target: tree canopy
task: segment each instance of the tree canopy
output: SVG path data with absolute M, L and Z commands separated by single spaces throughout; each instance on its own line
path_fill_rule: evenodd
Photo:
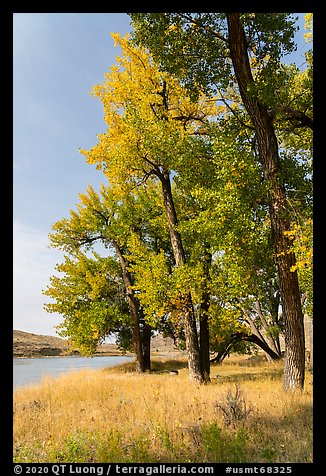
M 282 56 L 294 50 L 295 18 L 289 14 L 149 14 L 131 14 L 135 31 L 132 36 L 111 35 L 122 52 L 101 83 L 93 88 L 92 95 L 102 102 L 107 130 L 98 136 L 98 143 L 89 150 L 81 150 L 87 161 L 102 170 L 110 182 L 98 194 L 90 186 L 71 215 L 54 224 L 50 243 L 68 253 L 58 269 L 65 277 L 51 277 L 51 287 L 45 293 L 57 301 L 46 306 L 48 311 L 59 311 L 65 319 L 61 327 L 62 335 L 73 336 L 76 343 L 91 353 L 95 343 L 112 332 L 121 332 L 121 341 L 129 331 L 142 370 L 146 344 L 143 338 L 147 327 L 161 330 L 186 344 L 190 378 L 201 383 L 209 381 L 209 362 L 214 353 L 221 360 L 232 349 L 247 351 L 252 344 L 259 345 L 271 359 L 281 357 L 280 335 L 284 335 L 286 348 L 285 388 L 300 388 L 303 384 L 302 356 L 304 352 L 302 306 L 307 313 L 312 312 L 312 51 L 308 52 L 306 70 L 282 63 Z M 98 241 L 108 249 L 109 255 L 87 255 Z

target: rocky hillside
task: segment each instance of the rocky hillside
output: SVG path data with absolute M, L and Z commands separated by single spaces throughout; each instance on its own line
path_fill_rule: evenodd
M 78 355 L 78 351 L 71 352 L 71 350 L 66 340 L 58 337 L 43 335 L 39 335 L 18 330 L 13 330 L 13 357 L 35 357 L 58 356 Z M 178 353 L 173 346 L 173 340 L 169 338 L 164 338 L 159 335 L 152 338 L 151 346 L 153 355 L 168 354 L 174 354 Z M 103 344 L 98 347 L 96 355 L 122 355 L 122 353 L 115 344 Z

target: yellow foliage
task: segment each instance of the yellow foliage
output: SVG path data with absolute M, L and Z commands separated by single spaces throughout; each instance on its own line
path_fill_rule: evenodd
M 129 41 L 129 35 L 122 37 L 117 33 L 113 33 L 114 46 L 120 46 L 123 53 L 121 57 L 116 57 L 116 64 L 111 67 L 103 83 L 95 86 L 92 90 L 92 95 L 102 101 L 105 114 L 105 121 L 108 127 L 106 133 L 98 135 L 98 144 L 88 151 L 80 150 L 88 162 L 96 165 L 103 169 L 111 183 L 115 185 L 122 185 L 140 178 L 153 167 L 151 162 L 171 170 L 172 166 L 170 161 L 175 159 L 178 150 L 187 136 L 195 131 L 199 126 L 204 128 L 203 121 L 216 114 L 216 102 L 208 101 L 204 95 L 195 103 L 187 96 L 185 88 L 173 77 L 164 72 L 159 71 L 152 58 L 145 49 L 134 47 Z
M 292 241 L 292 245 L 288 251 L 295 253 L 296 259 L 296 263 L 291 268 L 291 272 L 307 269 L 312 270 L 313 251 L 312 234 L 312 229 L 313 223 L 312 219 L 308 219 L 303 225 L 297 223 L 293 224 L 290 230 L 284 232 L 284 235 L 288 237 Z
M 180 27 L 176 26 L 178 25 L 173 24 L 168 27 L 168 31 L 172 32 L 176 32 L 180 30 Z
M 306 13 L 305 18 L 305 24 L 304 26 L 307 31 L 304 35 L 305 38 L 307 43 L 311 43 L 313 39 L 313 14 L 311 13 Z
M 230 181 L 229 180 L 226 184 L 226 187 L 224 187 L 228 190 L 231 190 L 234 186 L 232 182 Z

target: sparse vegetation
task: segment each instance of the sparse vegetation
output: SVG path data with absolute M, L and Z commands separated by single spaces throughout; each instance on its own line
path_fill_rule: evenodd
M 153 372 L 139 375 L 130 363 L 114 368 L 94 371 L 88 370 L 66 374 L 54 380 L 47 377 L 39 386 L 19 388 L 14 395 L 14 462 L 240 462 L 312 462 L 312 395 L 311 374 L 307 376 L 306 388 L 301 392 L 284 392 L 282 384 L 283 362 L 269 363 L 263 360 L 254 363 L 245 356 L 232 356 L 212 370 L 219 375 L 208 385 L 195 385 L 189 381 L 185 357 L 171 361 L 167 359 L 153 360 Z M 232 396 L 242 418 L 234 418 L 230 426 L 221 413 L 216 411 L 216 401 L 230 406 Z M 178 375 L 170 375 L 170 369 L 178 369 Z
M 216 402 L 215 405 L 216 409 L 222 413 L 225 423 L 234 427 L 239 423 L 247 419 L 253 411 L 253 407 L 250 405 L 248 406 L 246 401 L 241 394 L 239 383 L 235 383 L 235 393 L 233 394 L 231 389 L 229 389 L 226 395 L 224 402 Z

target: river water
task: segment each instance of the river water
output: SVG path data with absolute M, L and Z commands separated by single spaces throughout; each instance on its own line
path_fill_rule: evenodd
M 70 357 L 57 357 L 35 358 L 13 358 L 13 385 L 14 389 L 20 386 L 37 384 L 41 382 L 43 377 L 48 376 L 56 377 L 66 372 L 79 370 L 85 368 L 98 369 L 118 365 L 133 360 L 133 357 L 123 356 L 104 356 L 88 358 L 86 357 L 68 356 Z

